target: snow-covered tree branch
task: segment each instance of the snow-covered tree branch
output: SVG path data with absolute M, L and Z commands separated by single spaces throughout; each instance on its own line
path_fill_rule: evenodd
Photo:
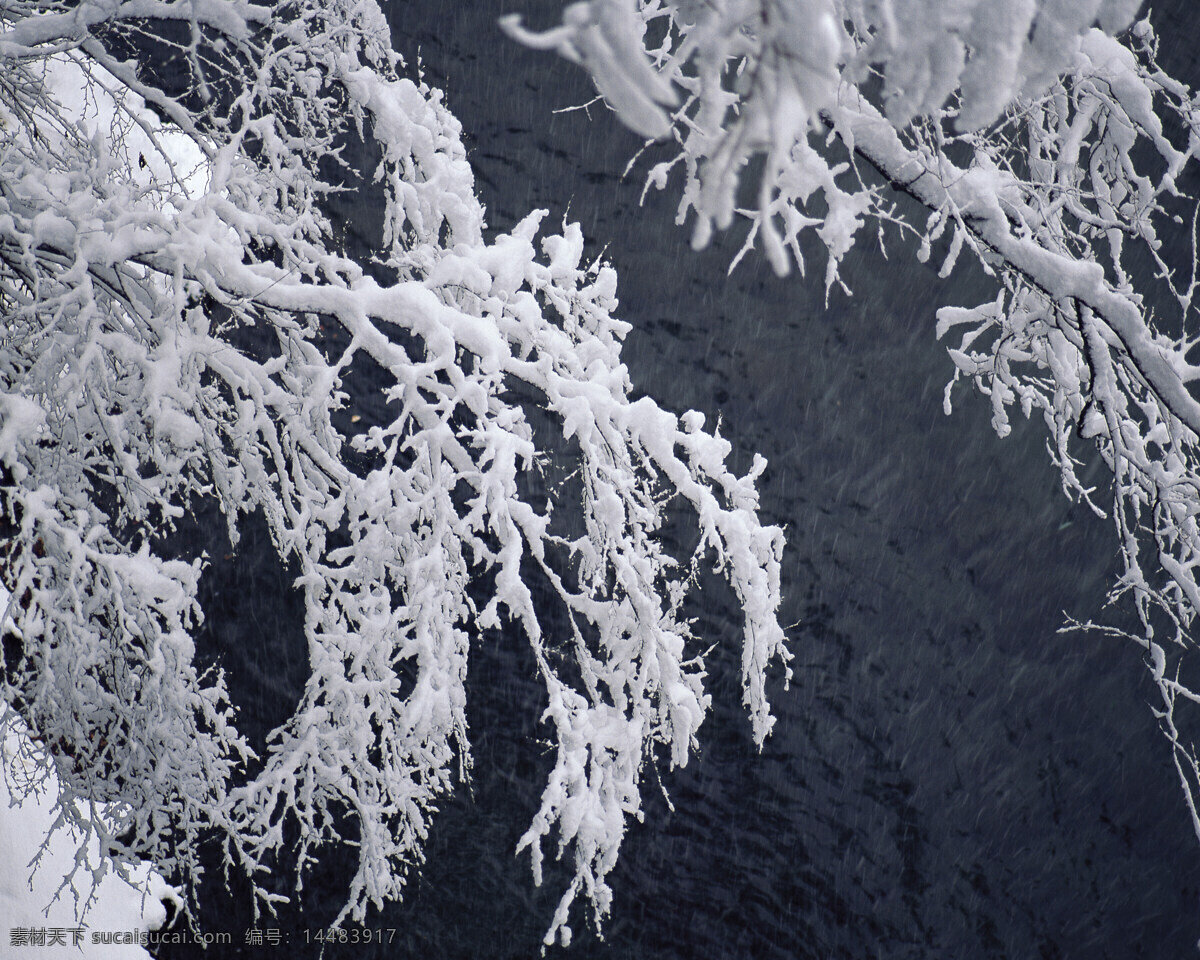
M 914 242 L 921 261 L 940 251 L 946 276 L 965 250 L 997 283 L 996 297 L 981 305 L 939 310 L 937 336 L 964 329 L 950 355 L 956 369 L 944 403 L 949 413 L 952 383 L 965 378 L 991 401 L 996 432 L 1008 434 L 1010 409 L 1040 415 L 1049 433 L 1048 449 L 1068 496 L 1082 499 L 1116 525 L 1124 570 L 1111 595 L 1131 594 L 1143 630 L 1137 640 L 1162 698 L 1155 711 L 1168 740 L 1198 838 L 1200 762 L 1177 705 L 1200 702 L 1184 666 L 1200 601 L 1200 403 L 1196 395 L 1197 206 L 1184 187 L 1200 150 L 1200 99 L 1158 65 L 1158 39 L 1136 0 L 1015 0 L 955 3 L 839 0 L 593 0 L 568 7 L 561 27 L 538 35 L 507 19 L 508 32 L 531 45 L 556 50 L 590 70 L 598 90 L 627 125 L 648 137 L 674 142 L 674 153 L 648 171 L 646 188 L 666 189 L 677 167 L 683 172 L 678 223 L 692 219 L 696 246 L 743 218 L 749 227 L 734 264 L 760 243 L 778 273 L 805 266 L 802 241 L 808 233 L 825 249 L 825 288 L 848 287 L 841 260 L 870 223 L 881 242 L 893 227 Z M 1086 444 L 1093 444 L 1112 472 L 1111 506 L 1083 484 L 1075 472 Z M 896 191 L 919 200 L 924 213 L 900 212 Z
M 491 627 L 531 644 L 548 699 L 544 717 L 557 753 L 540 809 L 524 838 L 539 877 L 543 843 L 555 837 L 572 877 L 546 939 L 569 939 L 568 911 L 582 893 L 599 921 L 611 902 L 607 882 L 629 817 L 639 817 L 641 779 L 648 763 L 686 764 L 708 706 L 702 656 L 682 607 L 699 563 L 712 563 L 731 583 L 745 614 L 742 685 L 757 742 L 771 731 L 764 672 L 788 658 L 777 616 L 782 531 L 756 519 L 759 460 L 745 477 L 725 466 L 730 447 L 693 412 L 678 417 L 630 393 L 612 268 L 585 260 L 577 226 L 540 237 L 541 212 L 489 244 L 457 125 L 434 90 L 399 75 L 382 14 L 372 0 L 0 2 L 0 466 L 3 695 L 53 761 L 61 786 L 57 815 L 117 863 L 148 859 L 175 881 L 195 878 L 200 839 L 218 836 L 229 868 L 255 879 L 297 835 L 299 868 L 351 818 L 357 867 L 339 922 L 400 895 L 439 801 L 471 768 L 463 686 L 472 645 Z M 259 511 L 303 593 L 311 675 L 299 707 L 257 758 L 241 734 L 221 673 L 196 667 L 197 590 L 204 558 L 177 554 L 166 534 L 204 498 L 218 500 L 234 544 L 244 517 Z M 339 250 L 323 206 L 347 136 L 374 137 L 384 159 L 361 175 L 387 198 L 376 263 L 359 264 Z M 383 377 L 388 417 L 341 431 L 347 371 L 364 363 Z M 673 556 L 660 535 L 670 501 L 687 506 L 700 530 L 694 555 Z M 566 460 L 574 467 L 549 503 L 536 477 Z M 551 601 L 536 601 L 532 582 L 548 584 Z

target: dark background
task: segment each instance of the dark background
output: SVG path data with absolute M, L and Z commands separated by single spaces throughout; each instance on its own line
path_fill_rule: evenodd
M 1118 561 L 1112 527 L 1062 497 L 1039 424 L 1017 423 L 1009 439 L 994 437 L 987 401 L 960 387 L 953 417 L 942 415 L 942 389 L 954 369 L 933 334 L 936 307 L 993 299 L 983 278 L 963 268 L 945 282 L 894 239 L 886 260 L 866 241 L 841 269 L 855 295 L 823 297 L 823 259 L 810 257 L 811 276 L 779 279 L 754 255 L 727 277 L 739 233 L 697 254 L 674 222 L 675 195 L 652 193 L 640 207 L 641 176 L 620 177 L 638 143 L 603 106 L 556 114 L 593 96 L 586 77 L 569 63 L 510 43 L 494 25 L 503 12 L 525 12 L 532 27 L 550 26 L 562 14 L 559 2 L 398 0 L 385 5 L 399 51 L 441 89 L 461 122 L 492 232 L 503 232 L 535 206 L 575 220 L 620 273 L 621 317 L 634 325 L 623 353 L 633 380 L 669 409 L 719 417 L 742 470 L 759 450 L 771 463 L 760 485 L 765 518 L 788 527 L 782 623 L 789 624 L 796 676 L 790 691 L 773 686 L 778 725 L 761 755 L 753 748 L 736 678 L 741 623 L 730 597 L 707 593 L 699 629 L 719 645 L 709 661 L 715 710 L 702 731 L 703 750 L 685 769 L 661 774 L 675 811 L 668 809 L 652 772 L 644 780 L 645 823 L 631 825 L 612 882 L 617 897 L 600 941 L 575 911 L 575 945 L 552 954 L 582 958 L 1039 958 L 1194 957 L 1199 934 L 1200 852 L 1169 756 L 1148 705 L 1157 697 L 1132 643 L 1056 632 L 1065 614 L 1129 624 L 1126 612 L 1101 610 Z M 537 808 L 549 758 L 538 742 L 539 688 L 522 644 L 494 636 L 474 653 L 467 691 L 476 776 L 441 812 L 405 902 L 372 917 L 369 926 L 395 929 L 391 944 L 327 948 L 326 957 L 533 958 L 567 876 L 550 868 L 541 890 L 512 850 Z M 236 559 L 216 562 L 205 577 L 208 643 L 218 645 L 243 709 L 242 724 L 260 738 L 289 712 L 305 673 L 298 605 L 264 535 L 252 525 Z M 288 947 L 219 947 L 221 956 L 318 955 L 303 938 L 336 910 L 348 852 L 331 848 L 297 909 L 258 924 L 280 929 Z M 1171 69 L 1194 80 L 1192 4 L 1155 6 Z M 202 926 L 240 935 L 250 923 L 241 901 L 209 886 Z M 348 210 L 348 231 L 369 244 L 370 210 Z M 201 955 L 171 947 L 162 958 Z

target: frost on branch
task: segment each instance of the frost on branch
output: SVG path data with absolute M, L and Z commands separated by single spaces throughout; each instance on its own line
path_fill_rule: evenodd
M 1124 569 L 1109 599 L 1129 595 L 1142 625 L 1137 642 L 1161 697 L 1156 710 L 1200 838 L 1200 756 L 1193 745 L 1198 695 L 1188 678 L 1200 592 L 1200 423 L 1197 317 L 1197 202 L 1184 191 L 1200 148 L 1200 97 L 1157 65 L 1158 41 L 1147 19 L 1118 39 L 1141 7 L 1136 0 L 1003 0 L 997 3 L 834 0 L 641 0 L 637 53 L 685 97 L 670 119 L 675 156 L 649 170 L 646 185 L 664 189 L 677 166 L 684 171 L 679 223 L 694 211 L 697 244 L 741 216 L 750 223 L 739 259 L 762 239 L 766 254 L 781 274 L 793 259 L 804 269 L 800 238 L 809 229 L 827 252 L 826 289 L 841 281 L 838 264 L 871 221 L 881 243 L 888 224 L 916 241 L 919 261 L 938 253 L 944 277 L 965 253 L 996 280 L 997 296 L 974 308 L 947 307 L 938 312 L 937 336 L 953 336 L 954 381 L 968 380 L 991 402 L 995 431 L 1006 436 L 1014 410 L 1043 420 L 1065 493 L 1113 519 Z M 1093 445 L 1112 473 L 1111 504 L 1078 477 L 1084 447 Z M 738 186 L 754 156 L 764 155 L 755 208 L 737 208 Z M 559 30 L 523 39 L 570 53 L 578 14 Z M 904 214 L 888 197 L 904 191 L 923 207 L 921 215 Z M 591 0 L 593 21 L 620 0 Z M 814 52 L 813 37 L 830 38 Z
M 300 873 L 347 816 L 354 822 L 356 870 L 339 922 L 400 896 L 439 801 L 470 768 L 464 685 L 471 645 L 494 626 L 531 644 L 547 694 L 545 720 L 558 751 L 541 807 L 523 841 L 540 870 L 543 840 L 556 835 L 573 875 L 547 938 L 569 937 L 568 908 L 583 893 L 600 921 L 610 902 L 607 883 L 629 816 L 639 816 L 641 773 L 661 750 L 673 766 L 686 763 L 708 705 L 702 660 L 681 609 L 697 563 L 713 563 L 733 587 L 746 614 L 742 684 L 757 743 L 772 727 L 763 684 L 770 662 L 789 659 L 777 621 L 782 532 L 759 524 L 754 483 L 765 463 L 739 478 L 725 464 L 731 448 L 693 412 L 679 418 L 629 394 L 612 268 L 585 262 L 578 227 L 538 239 L 541 212 L 488 244 L 458 128 L 435 91 L 397 76 L 384 21 L 373 2 L 15 4 L 0 2 L 0 470 L 5 697 L 53 757 L 62 790 L 60 822 L 98 840 L 102 855 L 123 863 L 143 856 L 180 881 L 196 878 L 198 841 L 216 835 L 227 866 L 255 880 L 297 836 Z M 277 552 L 298 571 L 311 673 L 299 707 L 257 758 L 239 733 L 221 673 L 194 667 L 201 558 L 173 556 L 164 537 L 202 499 L 218 501 L 235 544 L 243 517 L 261 512 Z M 351 135 L 374 137 L 384 159 L 367 177 L 387 196 L 384 234 L 372 274 L 336 249 L 322 203 L 332 189 L 324 175 Z M 382 375 L 388 415 L 347 437 L 335 426 L 348 370 L 366 364 Z M 661 532 L 668 503 L 689 508 L 701 534 L 694 555 L 673 556 Z M 534 480 L 551 458 L 574 458 L 575 474 L 550 503 Z M 549 584 L 569 628 L 533 599 L 530 576 Z

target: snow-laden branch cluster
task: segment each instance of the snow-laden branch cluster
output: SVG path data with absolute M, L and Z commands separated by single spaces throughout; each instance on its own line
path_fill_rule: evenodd
M 804 268 L 798 238 L 812 228 L 830 253 L 827 287 L 837 281 L 837 265 L 865 221 L 887 210 L 854 171 L 851 157 L 838 160 L 809 140 L 822 126 L 822 113 L 839 102 L 848 90 L 877 86 L 885 115 L 898 127 L 941 109 L 957 93 L 956 127 L 975 130 L 993 122 L 1017 95 L 1037 95 L 1072 66 L 1084 32 L 1095 23 L 1111 34 L 1129 25 L 1141 3 L 1135 0 L 813 0 L 582 0 L 566 7 L 562 26 L 541 34 L 528 32 L 514 15 L 502 21 L 509 34 L 532 46 L 555 50 L 589 70 L 601 95 L 631 129 L 653 139 L 673 139 L 679 148 L 674 157 L 653 167 L 646 183 L 663 190 L 674 168 L 683 167 L 684 184 L 676 222 L 694 218 L 693 243 L 699 249 L 740 215 L 752 224 L 741 256 L 759 241 L 776 272 L 786 274 L 792 257 Z M 742 175 L 755 157 L 764 158 L 754 208 L 738 207 L 751 186 Z
M 397 76 L 384 20 L 372 0 L 41 2 L 0 1 L 0 578 L 6 595 L 3 694 L 53 760 L 61 783 L 60 822 L 98 838 L 102 854 L 125 862 L 143 856 L 180 881 L 196 877 L 198 841 L 216 835 L 230 868 L 255 879 L 296 836 L 300 869 L 351 818 L 357 867 L 340 920 L 399 896 L 439 801 L 471 766 L 464 690 L 471 646 L 491 627 L 531 644 L 548 699 L 544 716 L 557 752 L 539 812 L 523 840 L 539 873 L 544 841 L 555 838 L 573 876 L 547 937 L 569 938 L 568 910 L 581 893 L 601 919 L 611 902 L 607 883 L 629 818 L 640 816 L 640 777 L 661 751 L 673 766 L 686 763 L 708 706 L 702 657 L 682 608 L 698 563 L 712 563 L 730 582 L 745 612 L 743 687 L 757 742 L 772 728 L 763 682 L 770 663 L 789 659 L 777 619 L 782 532 L 757 520 L 756 475 L 736 476 L 725 464 L 731 448 L 692 412 L 680 418 L 630 394 L 612 268 L 585 261 L 578 227 L 539 238 L 540 212 L 488 244 L 458 126 L 434 90 Z M 299 707 L 257 758 L 242 736 L 220 672 L 198 670 L 192 637 L 203 615 L 195 600 L 204 559 L 172 555 L 165 534 L 203 498 L 219 502 L 235 545 L 242 517 L 261 512 L 278 553 L 298 571 L 311 673 Z M 386 194 L 385 232 L 372 276 L 336 248 L 321 204 L 347 134 L 374 137 L 384 158 L 367 176 Z M 346 437 L 335 425 L 348 369 L 365 365 L 383 373 L 387 416 Z M 689 507 L 700 532 L 694 555 L 674 556 L 662 535 L 668 503 Z M 537 474 L 566 459 L 575 467 L 550 503 Z
M 888 225 L 915 240 L 921 261 L 940 251 L 945 276 L 965 252 L 997 281 L 998 295 L 982 306 L 939 310 L 937 336 L 963 330 L 951 353 L 957 380 L 968 379 L 992 402 L 994 428 L 1005 436 L 1012 408 L 1043 418 L 1064 490 L 1115 522 L 1124 569 L 1111 598 L 1130 593 L 1143 628 L 1139 642 L 1162 698 L 1156 712 L 1169 741 L 1196 831 L 1200 835 L 1200 760 L 1176 707 L 1200 702 L 1183 666 L 1200 600 L 1200 418 L 1197 316 L 1197 206 L 1182 187 L 1200 152 L 1200 97 L 1157 66 L 1157 39 L 1147 19 L 1117 40 L 1141 7 L 1137 0 L 1013 0 L 958 3 L 838 0 L 595 0 L 570 6 L 561 28 L 532 35 L 510 20 L 508 30 L 530 44 L 558 50 L 591 70 L 599 91 L 632 129 L 676 143 L 675 155 L 649 170 L 646 187 L 666 188 L 676 167 L 684 171 L 679 223 L 692 216 L 697 245 L 741 216 L 750 224 L 738 260 L 759 242 L 780 274 L 803 261 L 800 239 L 809 231 L 827 252 L 826 289 L 842 281 L 839 263 L 866 226 L 874 222 L 881 244 Z M 1081 446 L 1093 443 L 1113 473 L 1111 507 L 1103 507 L 1076 474 Z M 888 195 L 897 189 L 921 202 L 923 215 L 901 214 Z M 757 204 L 739 208 L 736 198 L 756 187 Z

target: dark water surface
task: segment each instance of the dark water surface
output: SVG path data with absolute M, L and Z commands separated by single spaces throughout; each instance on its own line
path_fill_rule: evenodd
M 555 224 L 567 213 L 618 268 L 630 376 L 667 408 L 719 415 L 742 469 L 759 450 L 771 461 L 761 486 L 765 515 L 788 528 L 783 623 L 794 623 L 795 683 L 773 691 L 779 725 L 760 756 L 753 748 L 736 681 L 740 622 L 721 595 L 707 605 L 700 628 L 721 645 L 710 660 L 715 710 L 702 731 L 703 750 L 685 770 L 662 774 L 675 812 L 647 777 L 644 825 L 632 824 L 612 881 L 617 898 L 601 943 L 577 917 L 574 958 L 831 958 L 900 960 L 1170 958 L 1194 957 L 1200 929 L 1200 857 L 1135 647 L 1098 637 L 1058 636 L 1064 613 L 1096 619 L 1117 563 L 1112 528 L 1062 497 L 1037 424 L 1021 424 L 1002 442 L 991 431 L 986 401 L 962 389 L 952 418 L 942 414 L 942 389 L 953 368 L 932 334 L 936 307 L 992 299 L 981 278 L 965 270 L 942 282 L 897 240 L 888 261 L 869 248 L 848 257 L 842 271 L 855 293 L 823 304 L 820 257 L 810 278 L 777 279 L 753 256 L 728 278 L 725 269 L 741 237 L 700 253 L 691 252 L 669 196 L 653 195 L 639 208 L 640 179 L 619 177 L 637 143 L 602 108 L 554 114 L 591 96 L 583 74 L 552 56 L 525 51 L 503 38 L 494 23 L 503 12 L 525 9 L 534 27 L 554 23 L 560 3 L 424 1 L 387 4 L 398 48 L 443 90 L 463 127 L 491 226 L 501 232 L 534 207 L 548 207 Z M 391 945 L 328 949 L 329 957 L 534 958 L 566 875 L 550 871 L 540 891 L 512 850 L 538 805 L 547 758 L 538 744 L 539 692 L 527 652 L 499 639 L 476 651 L 468 683 L 476 781 L 437 818 L 424 867 L 404 904 L 388 909 L 370 925 L 397 929 Z M 286 716 L 285 679 L 304 672 L 298 622 L 278 606 L 287 577 L 270 566 L 218 566 L 208 579 L 217 595 L 209 625 L 267 727 Z M 333 862 L 308 888 L 308 920 L 292 912 L 268 923 L 291 933 L 290 954 L 315 957 L 300 931 L 325 919 L 342 870 Z M 238 907 L 215 895 L 207 928 L 242 930 Z M 1187 36 L 1180 2 L 1168 11 L 1167 46 Z M 283 954 L 268 947 L 234 948 L 221 956 Z

